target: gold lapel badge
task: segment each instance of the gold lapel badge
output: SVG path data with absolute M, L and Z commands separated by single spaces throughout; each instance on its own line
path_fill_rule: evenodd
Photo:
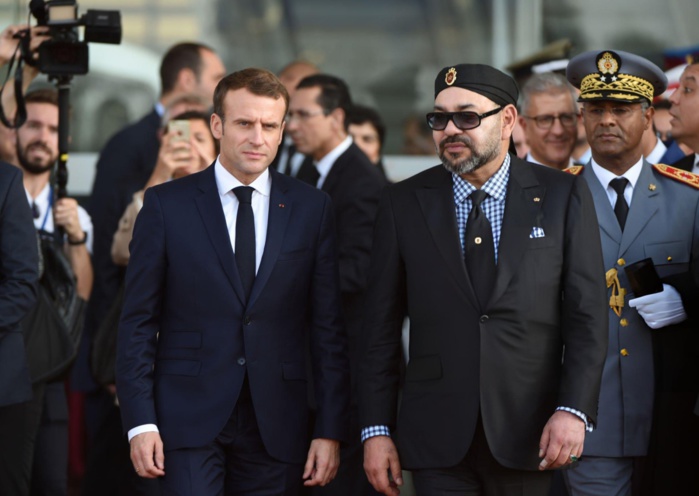
M 651 191 L 655 191 L 656 189 L 656 185 L 652 183 L 650 185 L 649 183 L 648 189 Z
M 538 197 L 536 197 L 532 200 L 535 202 L 540 202 L 540 198 Z
M 456 69 L 453 67 L 451 68 L 450 68 L 445 77 L 445 83 L 449 86 L 453 85 L 456 81 L 457 73 Z

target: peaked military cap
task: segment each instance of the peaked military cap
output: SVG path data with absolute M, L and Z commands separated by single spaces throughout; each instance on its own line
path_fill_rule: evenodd
M 663 93 L 667 86 L 667 78 L 661 69 L 647 59 L 634 54 L 622 51 L 603 50 L 585 52 L 571 59 L 567 68 L 566 74 L 568 81 L 581 91 L 578 102 L 602 100 L 611 100 L 632 103 L 636 103 L 645 100 L 652 102 L 653 98 Z

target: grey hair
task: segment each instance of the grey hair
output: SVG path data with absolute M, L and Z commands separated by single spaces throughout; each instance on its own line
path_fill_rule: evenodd
M 578 113 L 577 96 L 575 88 L 569 83 L 565 77 L 557 73 L 551 72 L 543 72 L 545 73 L 535 74 L 530 77 L 523 86 L 520 95 L 518 107 L 520 114 L 526 115 L 531 99 L 532 95 L 546 93 L 569 93 L 574 112 Z

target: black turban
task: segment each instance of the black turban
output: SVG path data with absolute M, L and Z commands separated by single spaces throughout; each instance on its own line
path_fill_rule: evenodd
M 443 90 L 453 86 L 466 89 L 482 95 L 501 106 L 511 104 L 516 106 L 519 92 L 516 82 L 509 76 L 491 66 L 479 64 L 461 64 L 446 67 L 440 71 L 435 81 L 435 98 Z

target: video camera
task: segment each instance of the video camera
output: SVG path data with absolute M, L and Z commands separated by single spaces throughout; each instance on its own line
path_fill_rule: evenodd
M 23 58 L 28 63 L 37 66 L 39 72 L 55 77 L 87 74 L 89 67 L 88 42 L 120 44 L 122 35 L 120 11 L 96 10 L 89 10 L 79 18 L 77 2 L 73 0 L 30 0 L 30 11 L 37 21 L 37 26 L 48 26 L 50 39 L 41 44 L 38 49 L 39 57 L 37 62 L 32 59 L 31 54 L 25 53 Z M 84 40 L 80 42 L 78 27 L 84 26 Z

